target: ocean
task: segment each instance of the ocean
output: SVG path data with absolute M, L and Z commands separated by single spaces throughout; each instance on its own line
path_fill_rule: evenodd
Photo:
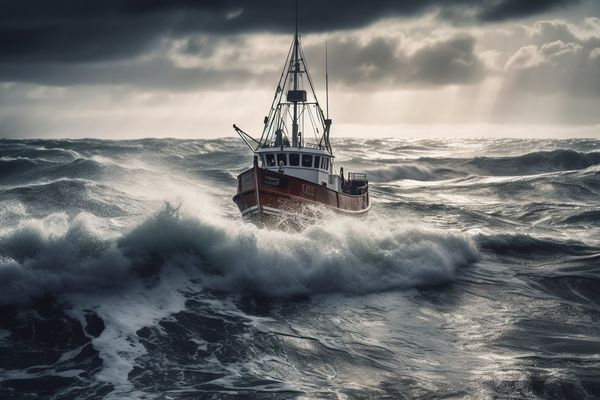
M 366 218 L 329 217 L 300 231 L 262 229 L 243 221 L 232 199 L 236 189 L 236 176 L 252 164 L 251 153 L 238 139 L 208 140 L 149 139 L 125 141 L 94 140 L 0 140 L 0 399 L 470 399 L 600 399 L 600 140 L 427 139 L 333 139 L 337 170 L 368 173 L 373 207 Z

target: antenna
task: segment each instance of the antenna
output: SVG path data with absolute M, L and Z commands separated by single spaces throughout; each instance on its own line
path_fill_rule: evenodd
M 296 26 L 295 26 L 294 49 L 294 63 L 293 88 L 295 94 L 298 90 L 298 75 L 300 67 L 299 58 L 299 53 L 298 46 L 299 48 L 298 27 L 298 0 L 295 0 L 295 9 L 296 13 L 295 18 Z M 293 112 L 292 135 L 292 145 L 295 147 L 298 143 L 298 98 L 293 99 Z
M 326 72 L 325 76 L 326 84 L 326 118 L 329 119 L 329 115 L 328 96 L 328 57 L 327 40 L 325 43 L 325 48 L 326 52 L 325 56 L 326 66 Z

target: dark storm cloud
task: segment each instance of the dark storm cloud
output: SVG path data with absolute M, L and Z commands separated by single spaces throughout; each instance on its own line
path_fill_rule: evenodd
M 478 14 L 479 18 L 484 21 L 497 21 L 515 18 L 531 16 L 546 12 L 556 8 L 565 7 L 580 2 L 576 0 L 505 0 L 503 1 L 491 1 L 487 2 L 488 6 L 482 8 Z
M 479 82 L 485 75 L 485 66 L 475 51 L 476 39 L 470 35 L 462 34 L 427 43 L 414 51 L 410 51 L 401 40 L 377 37 L 364 44 L 358 43 L 353 40 L 341 39 L 330 42 L 330 56 L 334 61 L 330 63 L 330 74 L 333 81 L 343 83 L 346 87 L 378 85 L 386 84 L 388 88 L 395 85 L 410 85 L 429 86 L 455 84 L 467 84 Z M 307 57 L 312 61 L 316 60 L 315 71 L 320 76 L 325 72 L 320 69 L 324 63 L 322 59 L 322 48 L 312 47 L 307 50 Z
M 62 61 L 66 62 L 120 59 L 142 54 L 162 37 L 176 37 L 192 33 L 209 33 L 232 34 L 256 31 L 291 32 L 294 17 L 293 1 L 269 0 L 258 1 L 228 0 L 197 1 L 185 0 L 131 0 L 125 1 L 107 0 L 98 2 L 70 0 L 46 1 L 22 0 L 3 2 L 0 17 L 0 63 Z M 426 0 L 416 1 L 378 0 L 351 2 L 344 0 L 319 1 L 315 0 L 300 0 L 299 22 L 304 33 L 361 27 L 384 17 L 416 15 L 433 9 L 443 10 L 453 9 L 454 18 L 468 11 L 485 20 L 498 20 L 541 13 L 559 6 L 565 6 L 577 0 L 530 0 L 526 1 L 504 0 Z
M 239 85 L 266 81 L 263 74 L 244 69 L 231 68 L 227 69 L 216 69 L 196 67 L 192 68 L 185 68 L 177 66 L 171 61 L 163 58 L 155 58 L 148 60 L 137 60 L 121 62 L 92 64 L 72 63 L 68 64 L 56 63 L 47 63 L 20 65 L 0 65 L 0 76 L 10 76 L 13 82 L 31 83 L 50 86 L 97 85 L 122 85 L 134 87 L 182 92 L 191 91 L 199 89 L 238 89 Z M 271 73 L 268 78 L 274 79 Z
M 470 35 L 460 34 L 444 39 L 430 40 L 416 49 L 410 49 L 401 39 L 375 37 L 365 43 L 358 41 L 357 35 L 343 35 L 330 40 L 330 73 L 333 83 L 340 83 L 349 88 L 361 88 L 384 85 L 389 88 L 400 85 L 417 86 L 432 86 L 476 83 L 485 77 L 485 66 L 475 51 L 476 39 Z M 240 56 L 237 51 L 231 50 L 230 59 L 220 61 L 218 67 L 209 67 L 201 64 L 191 67 L 184 67 L 163 56 L 147 57 L 107 62 L 69 63 L 47 62 L 16 64 L 0 64 L 0 76 L 10 76 L 13 82 L 31 83 L 50 86 L 97 85 L 124 85 L 132 87 L 176 91 L 182 92 L 201 89 L 238 89 L 242 86 L 254 85 L 259 86 L 272 85 L 280 72 L 281 58 L 268 69 L 260 70 L 249 68 L 239 61 Z M 306 48 L 306 56 L 314 75 L 320 79 L 324 74 L 325 59 L 322 44 L 314 44 Z M 209 40 L 194 38 L 182 44 L 181 53 L 213 55 L 215 44 Z M 235 41 L 226 41 L 239 49 L 248 44 Z

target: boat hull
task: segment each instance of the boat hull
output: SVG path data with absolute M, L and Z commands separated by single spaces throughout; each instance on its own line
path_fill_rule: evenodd
M 282 173 L 268 170 L 255 166 L 238 176 L 238 188 L 233 200 L 236 204 L 245 218 L 257 222 L 269 224 L 283 220 L 296 219 L 303 221 L 318 220 L 324 215 L 332 211 L 338 213 L 352 215 L 362 215 L 368 212 L 370 205 L 368 192 L 358 195 L 351 195 L 336 191 L 321 185 Z

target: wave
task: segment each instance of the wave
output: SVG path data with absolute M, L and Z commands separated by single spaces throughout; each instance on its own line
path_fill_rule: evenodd
M 110 242 L 102 239 L 102 235 L 93 227 L 93 217 L 82 213 L 72 220 L 64 213 L 51 215 L 41 220 L 28 220 L 22 223 L 15 229 L 1 237 L 0 244 L 0 305 L 26 303 L 44 295 L 55 295 L 76 290 L 90 290 L 116 286 L 125 279 L 129 270 L 129 263 L 115 246 L 111 246 Z
M 153 275 L 165 268 L 177 267 L 199 276 L 206 287 L 222 291 L 272 297 L 291 297 L 324 293 L 362 294 L 413 287 L 440 285 L 451 281 L 460 267 L 475 262 L 478 253 L 472 241 L 461 234 L 403 226 L 359 225 L 353 220 L 335 220 L 325 225 L 311 227 L 301 233 L 260 230 L 253 226 L 225 221 L 214 222 L 178 214 L 167 208 L 118 239 L 106 240 L 96 226 L 95 217 L 83 213 L 71 219 L 65 214 L 55 214 L 41 220 L 29 220 L 2 237 L 0 243 L 0 304 L 25 303 L 41 296 L 108 288 L 121 285 L 135 277 Z
M 25 185 L 8 189 L 0 190 L 0 197 L 3 202 L 9 202 L 19 204 L 26 209 L 32 215 L 46 215 L 50 213 L 63 211 L 76 214 L 80 211 L 86 211 L 95 215 L 109 218 L 121 216 L 126 213 L 121 206 L 130 204 L 132 199 L 125 196 L 120 192 L 107 186 L 83 179 L 66 179 L 62 178 L 55 181 L 39 184 Z
M 556 298 L 578 303 L 588 306 L 593 306 L 597 307 L 600 303 L 600 294 L 598 290 L 600 286 L 600 278 L 597 276 L 592 276 L 591 271 L 581 274 L 579 273 L 565 272 L 553 274 L 526 274 L 522 276 L 527 278 L 535 288 Z
M 96 161 L 87 159 L 79 158 L 65 162 L 54 162 L 43 159 L 19 158 L 9 159 L 0 159 L 0 177 L 6 183 L 22 183 L 26 181 L 34 181 L 38 182 L 43 180 L 65 178 L 76 178 L 95 179 L 103 176 L 106 172 L 106 166 Z
M 572 150 L 556 150 L 552 151 L 539 151 L 517 156 L 505 157 L 446 158 L 423 157 L 413 160 L 408 165 L 404 159 L 382 159 L 378 162 L 389 164 L 387 166 L 373 169 L 367 171 L 369 178 L 375 182 L 388 182 L 401 179 L 407 179 L 423 181 L 431 181 L 470 177 L 489 176 L 519 176 L 534 175 L 555 172 L 582 170 L 600 164 L 600 152 L 583 153 Z M 360 159 L 354 159 L 354 163 L 359 163 Z
M 5 182 L 11 182 L 19 179 L 19 176 L 28 173 L 33 173 L 45 166 L 53 164 L 45 160 L 34 160 L 24 157 L 0 157 L 0 179 Z
M 499 255 L 521 254 L 527 254 L 533 257 L 557 254 L 580 255 L 587 254 L 594 251 L 583 243 L 571 240 L 565 241 L 549 238 L 538 238 L 525 234 L 518 233 L 514 234 L 510 233 L 504 233 L 489 235 L 481 234 L 477 235 L 475 239 L 478 245 L 481 249 L 490 250 Z
M 393 165 L 381 168 L 369 170 L 367 172 L 369 180 L 376 182 L 388 182 L 396 180 L 405 179 L 424 181 L 431 181 L 448 179 L 456 176 L 456 173 L 452 169 L 435 168 L 428 165 L 408 164 L 410 165 Z
M 600 152 L 583 153 L 568 149 L 560 149 L 551 151 L 537 151 L 518 156 L 508 157 L 477 157 L 468 162 L 468 165 L 476 167 L 480 171 L 487 174 L 497 176 L 517 176 L 550 172 L 584 169 L 596 164 L 600 163 Z
M 591 224 L 596 225 L 600 224 L 600 210 L 589 210 L 569 216 L 563 219 L 560 223 L 569 224 Z
M 33 146 L 30 144 L 21 144 L 18 146 L 11 144 L 7 145 L 0 142 L 0 157 L 19 157 L 34 160 L 40 159 L 41 160 L 57 162 L 69 162 L 82 157 L 78 152 L 74 150 L 56 147 Z
M 136 165 L 128 167 L 122 163 L 115 162 L 109 159 L 104 159 L 100 156 L 93 156 L 89 158 L 78 158 L 72 161 L 61 163 L 37 159 L 33 160 L 25 158 L 7 159 L 0 159 L 0 178 L 3 184 L 23 186 L 27 183 L 35 184 L 64 179 L 78 179 L 90 181 L 104 181 L 109 184 L 117 179 L 132 182 L 142 179 L 152 179 L 153 172 Z

